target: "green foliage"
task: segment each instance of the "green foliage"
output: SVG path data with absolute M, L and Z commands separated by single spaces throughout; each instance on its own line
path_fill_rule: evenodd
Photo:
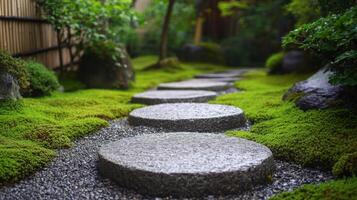
M 202 62 L 206 62 L 219 64 L 223 64 L 225 63 L 222 51 L 220 45 L 210 42 L 203 42 L 198 45 L 198 46 L 202 48 L 203 48 L 202 55 L 200 55 L 201 59 Z
M 68 27 L 74 32 L 77 38 L 81 38 L 83 43 L 89 43 L 104 39 L 112 39 L 121 33 L 122 29 L 117 27 L 129 26 L 133 15 L 132 11 L 130 8 L 131 4 L 131 0 L 108 0 L 104 1 L 98 0 L 37 0 L 39 4 L 48 14 L 47 18 L 54 26 L 56 30 L 61 30 Z
M 26 61 L 25 66 L 27 71 L 29 75 L 30 89 L 28 95 L 31 96 L 43 96 L 48 95 L 52 92 L 58 89 L 60 85 L 59 84 L 58 80 L 54 72 L 48 69 L 43 65 L 37 62 L 29 60 L 30 61 Z
M 278 0 L 274 1 L 242 1 L 249 3 L 247 8 L 238 10 L 238 11 L 233 20 L 237 20 L 239 24 L 239 30 L 236 35 L 225 39 L 221 42 L 221 44 L 227 64 L 235 66 L 244 65 L 255 65 L 264 63 L 267 57 L 273 53 L 280 50 L 281 40 L 280 38 L 285 35 L 292 25 L 292 20 L 291 16 L 284 12 L 285 5 L 290 2 L 287 0 Z
M 270 56 L 267 60 L 265 66 L 267 68 L 271 71 L 280 67 L 281 67 L 284 56 L 284 52 L 277 52 L 279 53 L 275 53 Z
M 321 11 L 319 5 L 319 0 L 292 0 L 286 7 L 286 8 L 288 12 L 293 14 L 297 20 L 297 24 L 295 25 L 299 26 L 303 24 L 311 22 L 317 19 L 321 16 Z
M 36 170 L 46 165 L 55 155 L 53 149 L 70 147 L 75 139 L 82 136 L 87 135 L 103 127 L 108 125 L 107 120 L 118 118 L 125 117 L 134 109 L 140 107 L 140 105 L 130 104 L 131 96 L 146 89 L 151 88 L 162 82 L 176 81 L 190 78 L 196 74 L 225 68 L 213 65 L 185 64 L 182 65 L 182 70 L 176 70 L 174 74 L 169 70 L 145 70 L 145 66 L 149 66 L 157 61 L 156 57 L 151 56 L 149 57 L 142 57 L 134 60 L 134 66 L 138 73 L 137 80 L 131 89 L 126 91 L 110 90 L 79 90 L 74 92 L 64 93 L 55 92 L 50 96 L 33 99 L 34 98 L 24 98 L 22 101 L 15 103 L 8 102 L 0 104 L 0 119 L 1 123 L 0 130 L 0 185 L 18 180 L 32 173 Z M 69 75 L 66 80 L 69 81 L 70 77 Z
M 354 199 L 357 195 L 357 178 L 350 178 L 352 179 L 331 181 L 317 185 L 311 184 L 303 186 L 291 192 L 284 192 L 273 197 L 271 200 L 307 200 L 305 199 L 314 200 L 350 200 Z
M 344 1 L 338 0 L 318 0 L 321 10 L 325 15 L 333 13 L 339 13 L 343 12 L 347 9 L 351 8 L 351 7 L 356 5 L 356 4 L 355 0 L 342 0 Z
M 237 87 L 244 89 L 243 93 L 228 94 L 217 98 L 214 103 L 226 104 L 240 107 L 244 110 L 246 115 L 253 125 L 250 131 L 233 131 L 228 134 L 245 138 L 267 145 L 273 152 L 275 158 L 294 162 L 306 166 L 310 166 L 323 168 L 331 170 L 334 165 L 343 156 L 357 151 L 357 116 L 350 110 L 339 108 L 320 110 L 303 111 L 298 108 L 291 102 L 284 102 L 281 97 L 295 82 L 306 79 L 309 75 L 296 74 L 282 75 L 267 75 L 262 71 L 258 71 L 249 73 L 244 80 L 237 83 Z
M 340 84 L 353 86 L 357 85 L 357 48 L 356 44 L 357 36 L 356 28 L 357 20 L 357 6 L 339 15 L 334 14 L 324 18 L 322 18 L 312 23 L 304 25 L 289 33 L 283 40 L 283 47 L 287 49 L 298 48 L 311 53 L 321 59 L 322 65 L 327 65 L 333 71 L 337 73 L 331 77 L 330 82 L 336 84 Z
M 195 6 L 194 1 L 190 0 L 184 0 L 182 1 L 176 1 L 171 18 L 170 23 L 168 37 L 168 50 L 172 53 L 186 43 L 190 43 L 192 41 L 193 29 L 195 17 Z M 150 54 L 156 54 L 159 49 L 158 49 L 160 41 L 162 26 L 167 7 L 168 1 L 154 0 L 150 5 L 145 11 L 143 15 L 146 23 L 140 27 L 144 32 L 143 40 L 139 45 L 139 53 Z
M 357 152 L 355 152 L 353 153 L 347 154 L 341 157 L 338 161 L 334 166 L 333 169 L 333 173 L 334 175 L 339 177 L 348 176 L 356 176 L 357 174 Z
M 2 72 L 6 72 L 10 74 L 16 78 L 21 89 L 21 92 L 25 92 L 27 91 L 30 84 L 28 78 L 29 80 L 29 75 L 26 70 L 25 65 L 25 64 L 22 60 L 14 58 L 7 52 L 1 49 L 0 50 L 0 73 Z
M 222 14 L 222 16 L 230 16 L 235 14 L 236 13 L 236 9 L 244 9 L 248 8 L 248 3 L 243 1 L 231 1 L 229 2 L 220 2 L 218 3 L 218 7 L 220 10 Z

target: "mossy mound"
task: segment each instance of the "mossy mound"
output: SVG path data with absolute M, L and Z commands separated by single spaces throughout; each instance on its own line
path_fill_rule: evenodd
M 41 96 L 45 96 L 58 89 L 60 85 L 59 84 L 58 79 L 54 73 L 54 72 L 48 69 L 43 65 L 40 63 L 30 60 L 25 62 L 25 66 L 27 71 L 29 75 L 30 88 L 28 94 L 27 92 L 27 96 L 32 96 L 36 97 Z
M 357 193 L 357 177 L 345 180 L 332 181 L 325 183 L 317 185 L 306 185 L 299 188 L 291 192 L 285 192 L 275 196 L 270 200 L 307 200 L 305 199 L 314 200 L 349 200 L 356 199 Z
M 279 53 L 272 54 L 267 60 L 265 64 L 265 67 L 268 69 L 269 73 L 273 73 L 271 74 L 277 73 L 282 66 L 283 62 L 284 54 L 284 52 L 277 52 Z

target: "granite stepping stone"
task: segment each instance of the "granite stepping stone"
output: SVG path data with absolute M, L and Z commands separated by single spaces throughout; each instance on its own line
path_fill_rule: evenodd
M 212 73 L 196 75 L 195 78 L 201 78 L 205 79 L 210 78 L 233 78 L 240 77 L 248 70 L 242 69 L 238 70 L 231 70 L 223 72 Z
M 185 81 L 168 83 L 164 83 L 159 85 L 157 89 L 160 90 L 200 90 L 215 91 L 219 92 L 220 91 L 224 91 L 229 89 L 233 86 L 231 83 L 219 82 L 195 80 L 188 80 L 190 81 Z
M 172 131 L 210 132 L 220 132 L 241 127 L 245 125 L 246 121 L 243 111 L 239 108 L 231 106 L 201 103 L 174 103 L 170 104 L 162 104 L 150 106 L 134 110 L 129 115 L 128 120 L 130 125 L 137 126 L 146 126 L 162 128 Z
M 133 96 L 132 101 L 133 103 L 137 103 L 150 105 L 166 103 L 179 103 L 196 102 L 203 103 L 201 102 L 206 102 L 213 99 L 217 96 L 217 93 L 212 91 L 190 90 L 160 90 L 158 91 L 149 91 L 142 93 Z
M 198 197 L 205 195 L 224 195 L 246 191 L 257 185 L 268 183 L 271 178 L 274 171 L 274 163 L 272 152 L 266 147 L 260 144 L 247 140 L 239 138 L 226 136 L 222 134 L 204 133 L 188 133 L 181 132 L 175 133 L 146 134 L 124 139 L 110 143 L 102 147 L 99 152 L 99 170 L 102 175 L 113 180 L 123 187 L 135 190 L 143 194 L 148 194 L 154 196 Z
M 226 78 L 202 78 L 190 79 L 193 81 L 206 81 L 221 82 L 225 82 L 232 83 L 236 81 L 240 80 L 240 78 L 233 77 L 230 77 Z

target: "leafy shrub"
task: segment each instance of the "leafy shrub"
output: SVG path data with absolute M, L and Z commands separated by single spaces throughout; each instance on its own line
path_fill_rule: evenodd
M 28 89 L 30 84 L 28 78 L 29 80 L 29 75 L 26 70 L 25 66 L 25 62 L 19 59 L 13 58 L 9 53 L 5 51 L 0 49 L 0 72 L 6 72 L 10 74 L 16 78 L 21 89 L 21 92 L 26 92 Z
M 273 54 L 268 58 L 266 62 L 265 67 L 269 69 L 269 71 L 273 71 L 281 67 L 284 56 L 284 52 L 279 52 L 274 54 Z
M 318 0 L 293 0 L 285 7 L 288 12 L 293 14 L 297 20 L 297 24 L 295 25 L 299 26 L 303 24 L 311 22 L 321 17 L 321 11 Z
M 43 96 L 48 95 L 52 92 L 59 88 L 60 85 L 56 76 L 54 72 L 46 68 L 43 64 L 30 60 L 25 62 L 25 66 L 27 71 L 29 75 L 30 89 L 28 93 L 26 94 L 29 96 Z
M 286 49 L 291 49 L 298 48 L 308 52 L 320 59 L 321 59 L 321 64 L 327 65 L 329 69 L 335 72 L 335 75 L 330 78 L 330 83 L 354 86 L 357 86 L 357 35 L 356 31 L 357 17 L 357 7 L 354 7 L 341 14 L 333 14 L 327 17 L 322 18 L 312 23 L 304 25 L 289 33 L 283 40 L 283 47 Z
M 338 177 L 345 176 L 356 176 L 357 174 L 357 152 L 353 152 L 355 153 L 348 154 L 341 157 L 335 164 L 332 171 L 335 176 L 340 176 Z

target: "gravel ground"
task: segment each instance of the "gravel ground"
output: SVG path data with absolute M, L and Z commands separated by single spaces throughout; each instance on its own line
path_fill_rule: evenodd
M 143 133 L 158 133 L 164 131 L 145 127 L 130 127 L 125 119 L 111 122 L 110 126 L 96 133 L 78 140 L 72 148 L 58 151 L 58 155 L 50 165 L 32 176 L 12 186 L 5 187 L 0 189 L 0 199 L 12 200 L 23 199 L 27 200 L 34 199 L 39 200 L 46 199 L 50 200 L 65 199 L 109 199 L 161 199 L 141 195 L 133 191 L 120 188 L 110 181 L 99 176 L 96 166 L 97 160 L 97 151 L 100 146 L 109 142 Z M 332 178 L 330 174 L 316 170 L 306 169 L 299 166 L 280 161 L 276 161 L 277 168 L 271 185 L 264 186 L 260 186 L 243 194 L 237 195 L 220 197 L 208 196 L 203 199 L 266 199 L 274 194 L 284 191 L 290 190 L 302 184 L 320 182 L 328 180 Z M 173 199 L 169 197 L 162 199 Z

